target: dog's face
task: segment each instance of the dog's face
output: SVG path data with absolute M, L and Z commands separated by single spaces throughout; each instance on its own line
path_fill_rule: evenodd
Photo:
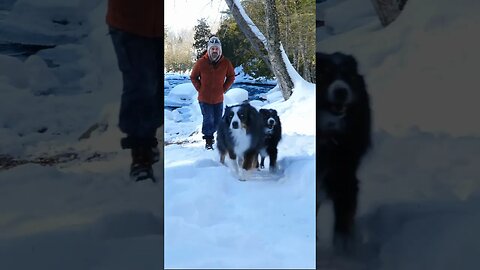
M 245 103 L 241 105 L 237 105 L 230 107 L 226 106 L 224 116 L 224 120 L 225 120 L 228 127 L 233 130 L 243 129 L 247 129 L 248 126 L 250 121 L 251 116 L 250 109 L 254 108 L 250 105 Z
M 262 117 L 262 121 L 265 127 L 267 134 L 272 133 L 274 128 L 280 126 L 280 120 L 276 110 L 272 109 L 260 109 L 260 113 Z
M 317 76 L 317 108 L 318 112 L 317 119 L 317 128 L 323 135 L 330 134 L 339 134 L 347 132 L 347 119 L 349 114 L 353 113 L 354 108 L 364 94 L 357 89 L 364 89 L 363 77 L 357 72 L 357 62 L 352 56 L 339 53 L 329 54 L 317 53 L 317 64 L 316 68 Z

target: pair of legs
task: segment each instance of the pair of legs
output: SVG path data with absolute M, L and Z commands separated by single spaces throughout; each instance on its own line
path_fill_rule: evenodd
M 213 135 L 217 130 L 219 124 L 221 120 L 223 111 L 223 102 L 215 104 L 210 104 L 202 102 L 199 102 L 201 110 L 203 116 L 202 129 L 203 138 L 206 140 L 207 148 L 213 144 L 213 140 L 214 136 Z
M 123 149 L 132 149 L 132 168 L 137 163 L 143 164 L 141 167 L 149 166 L 158 159 L 158 151 L 156 133 L 157 129 L 163 124 L 163 118 L 164 112 L 162 87 L 161 83 L 163 71 L 163 41 L 160 37 L 156 38 L 148 38 L 139 36 L 119 30 L 120 29 L 110 28 L 110 34 L 117 58 L 119 68 L 122 73 L 123 85 L 119 118 L 119 127 L 122 132 L 126 134 L 121 143 Z

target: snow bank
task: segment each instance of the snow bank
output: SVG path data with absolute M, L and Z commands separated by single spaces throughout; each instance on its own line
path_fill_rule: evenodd
M 366 77 L 372 99 L 376 130 L 383 129 L 396 134 L 405 134 L 411 127 L 417 127 L 425 131 L 444 132 L 458 136 L 480 134 L 480 126 L 471 124 L 476 122 L 476 117 L 480 112 L 480 107 L 476 105 L 476 71 L 480 56 L 477 52 L 480 45 L 480 39 L 474 37 L 478 36 L 477 29 L 480 24 L 480 18 L 474 14 L 480 7 L 479 1 L 464 0 L 453 3 L 446 0 L 409 1 L 399 18 L 386 28 L 381 27 L 378 19 L 365 20 L 364 24 L 347 31 L 352 26 L 343 26 L 333 21 L 334 31 L 343 33 L 317 43 L 317 49 L 326 52 L 341 51 L 352 54 L 358 59 L 362 72 Z M 346 15 L 342 5 L 325 10 L 327 14 L 334 14 L 336 18 L 350 15 L 356 18 L 369 18 L 367 10 L 351 11 Z M 371 5 L 369 0 L 362 0 L 365 6 Z M 357 5 L 360 0 L 345 1 Z
M 100 3 L 100 0 L 89 0 L 85 1 L 71 0 L 49 0 L 45 1 L 25 0 L 17 0 L 6 18 L 0 22 L 0 35 L 4 41 L 15 43 L 45 45 L 52 45 L 63 44 L 76 41 L 85 36 L 91 28 L 86 17 L 89 12 Z

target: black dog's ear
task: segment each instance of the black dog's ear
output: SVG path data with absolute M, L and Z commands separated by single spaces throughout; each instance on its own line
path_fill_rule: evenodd
M 268 116 L 269 112 L 269 110 L 267 109 L 261 109 L 260 108 L 259 113 L 264 117 Z
M 351 72 L 356 73 L 358 73 L 358 64 L 355 58 L 351 55 L 347 55 L 346 60 L 346 62 Z
M 274 109 L 270 109 L 270 112 L 275 116 L 277 116 L 277 111 Z

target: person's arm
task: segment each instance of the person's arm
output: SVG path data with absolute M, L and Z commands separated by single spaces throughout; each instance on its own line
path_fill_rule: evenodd
M 197 91 L 200 91 L 201 86 L 200 75 L 200 67 L 199 61 L 197 61 L 194 66 L 191 73 L 190 78 L 192 83 Z
M 226 79 L 224 85 L 223 84 L 224 93 L 228 90 L 233 83 L 234 83 L 235 77 L 234 69 L 232 64 L 229 60 L 228 64 L 226 76 Z

